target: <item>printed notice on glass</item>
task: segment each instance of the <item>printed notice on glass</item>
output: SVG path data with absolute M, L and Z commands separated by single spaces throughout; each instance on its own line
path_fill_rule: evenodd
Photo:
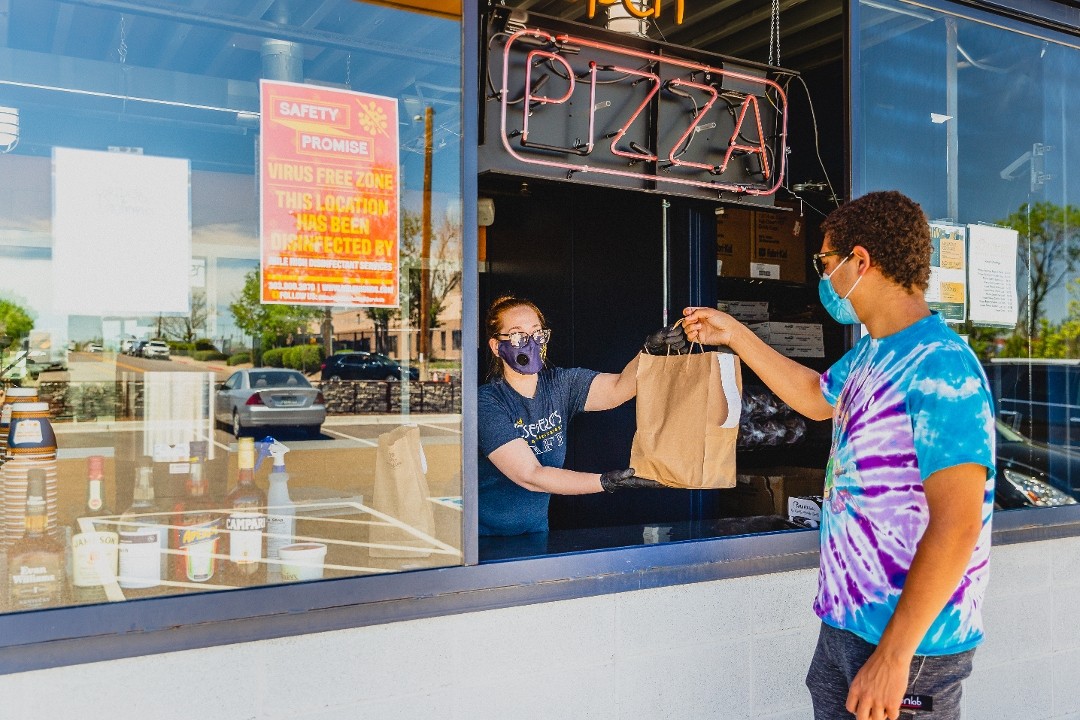
M 976 324 L 1007 326 L 1015 326 L 1018 320 L 1017 271 L 1016 266 L 1017 258 L 1018 232 L 1011 229 L 977 225 L 968 225 L 970 243 L 969 270 L 971 300 L 970 319 Z
M 929 284 L 925 295 L 927 302 L 931 309 L 938 311 L 946 322 L 961 323 L 966 319 L 967 300 L 965 227 L 938 223 L 930 223 L 932 247 Z
M 293 83 L 262 80 L 261 87 L 260 197 L 261 201 L 261 297 L 262 303 L 367 307 L 398 307 L 399 259 L 399 182 L 397 102 L 394 98 Z

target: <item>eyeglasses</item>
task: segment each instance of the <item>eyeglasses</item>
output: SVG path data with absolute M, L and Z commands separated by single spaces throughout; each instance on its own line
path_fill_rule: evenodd
M 551 333 L 551 329 L 540 329 L 530 334 L 525 332 L 517 331 L 506 334 L 496 334 L 496 338 L 508 340 L 512 347 L 520 349 L 526 346 L 530 341 L 534 342 L 539 346 L 543 346 L 547 344 L 550 338 Z
M 812 256 L 813 266 L 819 277 L 820 278 L 824 277 L 825 271 L 823 259 L 830 256 L 839 255 L 843 254 L 843 251 L 838 250 L 825 251 L 827 252 L 816 253 Z

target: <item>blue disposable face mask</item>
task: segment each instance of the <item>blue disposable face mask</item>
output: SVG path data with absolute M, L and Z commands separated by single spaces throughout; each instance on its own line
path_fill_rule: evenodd
M 502 340 L 498 342 L 498 351 L 499 355 L 511 369 L 520 374 L 527 375 L 538 373 L 543 367 L 546 346 L 541 346 L 531 339 L 522 347 L 518 348 L 513 346 L 509 340 Z
M 819 297 L 826 310 L 838 323 L 853 325 L 860 324 L 861 322 L 849 298 L 851 294 L 864 276 L 860 275 L 844 297 L 840 297 L 831 282 L 831 278 L 836 272 L 853 255 L 851 253 L 839 263 L 832 273 L 822 276 L 819 282 Z

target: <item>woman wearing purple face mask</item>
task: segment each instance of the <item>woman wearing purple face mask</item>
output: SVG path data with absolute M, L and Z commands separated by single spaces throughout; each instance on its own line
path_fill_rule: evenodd
M 584 494 L 628 488 L 663 487 L 654 481 L 636 477 L 632 468 L 597 474 L 564 469 L 569 421 L 578 412 L 606 410 L 620 405 L 636 395 L 636 354 L 620 374 L 604 373 L 582 368 L 566 369 L 546 365 L 547 344 L 551 334 L 538 307 L 529 300 L 506 295 L 495 300 L 489 308 L 485 324 L 490 352 L 489 382 L 478 389 L 479 484 L 479 535 L 513 535 L 547 531 L 550 494 Z

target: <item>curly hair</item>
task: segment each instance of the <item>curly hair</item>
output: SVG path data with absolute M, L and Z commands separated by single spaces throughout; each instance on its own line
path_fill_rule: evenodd
M 897 191 L 880 191 L 868 193 L 846 204 L 829 214 L 822 223 L 821 230 L 828 238 L 832 247 L 843 255 L 849 254 L 856 245 L 864 247 L 884 275 L 909 290 L 914 287 L 925 291 L 928 287 L 932 246 L 928 219 L 918 203 Z
M 533 310 L 537 315 L 542 327 L 548 327 L 543 313 L 535 303 L 527 299 L 508 294 L 499 297 L 492 301 L 486 313 L 485 324 L 486 338 L 492 338 L 498 336 L 501 326 L 503 313 L 517 307 L 524 306 Z M 498 377 L 502 371 L 502 359 L 497 355 L 491 354 L 489 358 L 489 365 L 487 373 L 488 380 Z

